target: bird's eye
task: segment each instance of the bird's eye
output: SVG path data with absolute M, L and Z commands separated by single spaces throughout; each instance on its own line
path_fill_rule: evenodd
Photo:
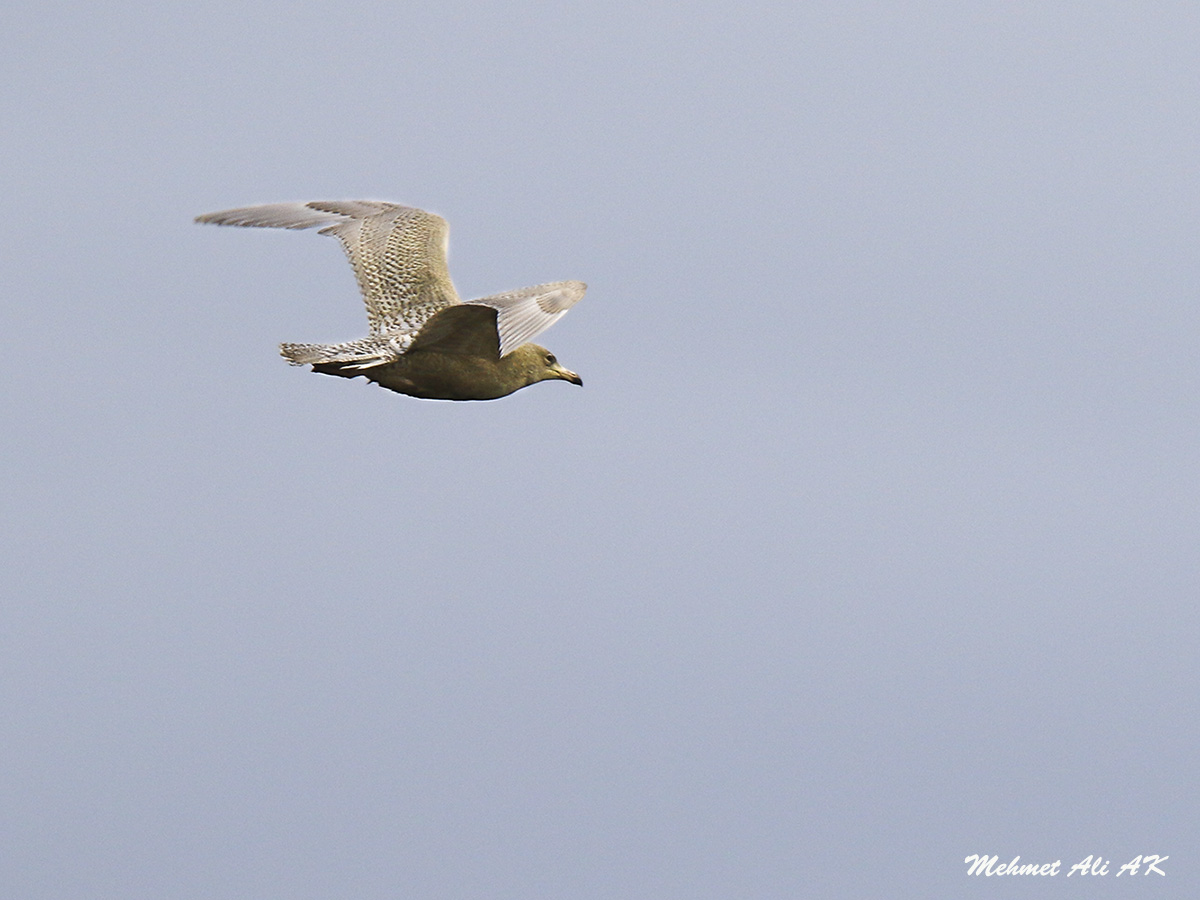
M 547 355 L 547 364 L 552 365 L 556 364 L 557 361 L 555 356 L 552 354 Z

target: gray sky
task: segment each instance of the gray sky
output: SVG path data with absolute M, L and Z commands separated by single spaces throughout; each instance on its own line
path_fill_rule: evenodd
M 29 4 L 6 11 L 0 73 L 3 173 L 0 435 L 0 894 L 24 900 L 247 898 L 667 898 L 1196 896 L 1200 495 L 1199 8 L 1186 3 L 873 3 L 743 4 L 345 3 Z M 337 243 L 310 234 L 197 227 L 194 214 L 256 202 L 359 197 L 392 199 L 437 211 L 451 222 L 451 271 L 464 297 L 567 278 L 588 281 L 588 297 L 541 339 L 586 385 L 540 384 L 496 403 L 429 403 L 285 366 L 279 341 L 339 341 L 364 334 L 364 315 Z M 967 879 L 963 858 L 977 852 L 1070 866 L 1092 853 L 1112 861 L 1108 877 Z M 1140 854 L 1170 855 L 1165 877 L 1115 878 L 1115 868 Z

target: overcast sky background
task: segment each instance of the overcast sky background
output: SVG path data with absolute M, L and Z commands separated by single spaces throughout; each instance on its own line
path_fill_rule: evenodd
M 1193 3 L 906 2 L 763 4 L 349 3 L 22 4 L 3 12 L 0 447 L 0 894 L 24 900 L 259 898 L 533 898 L 1196 897 L 1200 527 L 1200 8 Z M 285 366 L 279 341 L 340 341 L 366 333 L 353 279 L 336 242 L 307 233 L 197 227 L 196 214 L 260 201 L 384 198 L 433 209 L 451 222 L 451 271 L 464 298 L 562 278 L 587 281 L 589 295 L 542 339 L 586 384 L 543 383 L 497 403 L 431 403 Z M 1064 864 L 1056 880 L 968 880 L 962 860 L 973 852 Z M 1139 854 L 1170 855 L 1165 878 L 1115 879 L 1115 868 Z M 1092 853 L 1112 862 L 1086 889 L 1064 870 Z

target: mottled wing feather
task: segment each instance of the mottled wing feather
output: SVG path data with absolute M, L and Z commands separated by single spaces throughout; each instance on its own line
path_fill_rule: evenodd
M 267 204 L 212 213 L 197 217 L 198 222 L 237 226 L 300 229 L 321 226 L 319 233 L 337 236 L 346 251 L 363 296 L 371 334 L 414 333 L 433 313 L 460 302 L 451 280 L 446 261 L 448 226 L 443 218 L 422 210 L 381 201 L 322 201 Z
M 572 306 L 582 298 L 586 290 L 586 284 L 575 280 L 543 284 L 472 300 L 466 304 L 491 307 L 496 310 L 501 356 L 507 355 L 551 326 Z

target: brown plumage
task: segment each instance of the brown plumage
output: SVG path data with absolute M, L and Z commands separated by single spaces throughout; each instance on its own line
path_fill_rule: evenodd
M 385 388 L 425 399 L 482 400 L 499 398 L 541 380 L 563 380 L 582 385 L 579 376 L 559 365 L 552 353 L 528 341 L 555 322 L 583 296 L 587 286 L 577 281 L 548 283 L 461 303 L 450 279 L 446 261 L 448 227 L 442 218 L 421 210 L 380 201 L 335 201 L 260 205 L 201 215 L 196 221 L 214 224 L 299 229 L 321 226 L 320 233 L 338 236 L 352 264 L 366 307 L 370 332 L 366 338 L 339 344 L 281 344 L 281 354 L 293 365 L 312 364 L 314 372 L 351 378 L 362 375 Z
M 469 400 L 487 400 L 500 398 L 539 381 L 564 380 L 582 386 L 581 377 L 558 364 L 554 355 L 539 345 L 526 342 L 504 357 L 500 356 L 495 309 L 461 304 L 443 310 L 434 315 L 417 334 L 409 349 L 392 362 L 364 369 L 344 367 L 337 362 L 315 363 L 312 370 L 325 374 L 353 377 L 361 375 L 385 388 L 424 399 Z

